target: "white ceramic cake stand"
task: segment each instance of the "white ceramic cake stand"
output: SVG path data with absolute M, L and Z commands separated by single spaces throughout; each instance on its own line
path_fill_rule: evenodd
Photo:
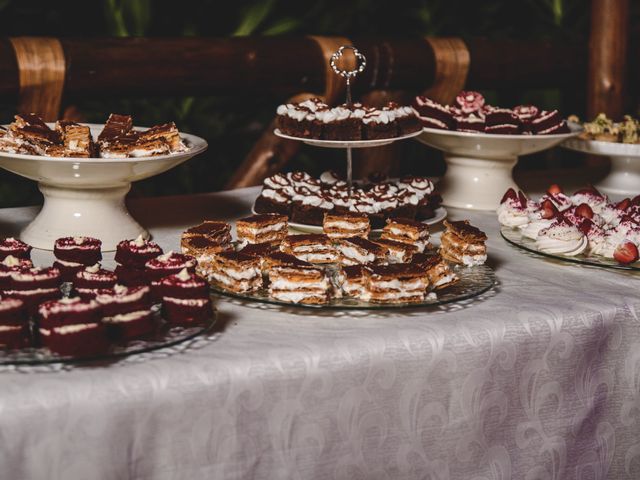
M 36 248 L 52 250 L 56 239 L 65 236 L 83 235 L 101 239 L 104 251 L 114 250 L 119 241 L 140 236 L 149 237 L 148 232 L 132 218 L 125 205 L 125 196 L 131 187 L 131 182 L 144 179 L 164 172 L 186 161 L 207 149 L 207 142 L 201 138 L 187 134 L 180 134 L 189 149 L 185 152 L 159 156 L 116 159 L 93 158 L 89 159 L 48 157 L 0 152 L 0 167 L 27 178 L 37 181 L 44 198 L 44 205 L 35 219 L 21 231 L 20 239 Z M 102 131 L 103 125 L 89 124 L 94 138 Z
M 607 195 L 634 196 L 640 194 L 640 144 L 627 144 L 601 141 L 585 140 L 578 138 L 572 138 L 562 143 L 562 147 L 572 150 L 595 155 L 609 156 L 611 163 L 611 172 L 595 186 Z
M 458 132 L 427 128 L 424 128 L 417 140 L 427 145 L 443 151 L 447 167 L 446 172 L 438 187 L 443 198 L 443 205 L 452 207 L 477 210 L 495 210 L 498 206 L 501 198 L 508 188 L 518 188 L 512 176 L 512 171 L 520 156 L 534 153 L 548 149 L 580 133 L 577 129 L 568 134 L 546 135 L 508 135 Z

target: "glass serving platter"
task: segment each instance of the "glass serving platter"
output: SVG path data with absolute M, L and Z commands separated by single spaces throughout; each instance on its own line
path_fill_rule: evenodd
M 43 347 L 30 347 L 13 350 L 0 350 L 0 366 L 13 365 L 41 365 L 63 363 L 113 362 L 128 356 L 145 353 L 180 344 L 212 330 L 217 318 L 216 310 L 212 306 L 212 316 L 209 321 L 201 324 L 186 326 L 171 326 L 162 319 L 160 306 L 156 305 L 151 309 L 156 317 L 157 325 L 156 330 L 147 336 L 129 341 L 125 343 L 114 343 L 108 352 L 91 356 L 75 357 L 58 355 Z M 32 321 L 30 326 L 32 333 L 34 325 Z
M 624 265 L 611 258 L 607 258 L 599 255 L 582 254 L 574 256 L 567 256 L 559 254 L 553 254 L 539 251 L 534 240 L 523 236 L 520 230 L 502 226 L 501 229 L 501 236 L 509 243 L 524 250 L 544 257 L 551 258 L 573 263 L 598 267 L 630 271 L 640 271 L 640 262 L 628 265 Z
M 239 293 L 229 291 L 215 283 L 211 283 L 211 288 L 214 293 L 224 296 L 264 303 L 293 307 L 312 309 L 387 309 L 431 307 L 466 300 L 480 295 L 486 292 L 496 284 L 495 272 L 486 265 L 472 267 L 456 266 L 452 268 L 460 278 L 457 283 L 449 287 L 434 291 L 435 296 L 428 294 L 424 302 L 398 303 L 377 303 L 365 301 L 349 297 L 333 298 L 327 303 L 318 305 L 314 304 L 293 303 L 281 301 L 270 297 L 267 290 L 263 288 L 255 292 Z M 329 273 L 331 277 L 335 276 L 335 267 L 329 267 Z

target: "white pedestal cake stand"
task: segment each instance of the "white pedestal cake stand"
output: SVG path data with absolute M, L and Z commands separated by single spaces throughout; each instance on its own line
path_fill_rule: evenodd
M 600 155 L 609 156 L 611 161 L 611 171 L 607 176 L 595 186 L 602 192 L 609 195 L 632 196 L 640 194 L 640 144 L 627 144 L 572 138 L 562 143 L 562 147 L 572 150 L 594 155 Z
M 479 210 L 494 210 L 498 207 L 501 197 L 508 188 L 518 188 L 512 176 L 512 171 L 518 160 L 519 156 L 534 153 L 548 149 L 580 133 L 579 129 L 568 134 L 548 135 L 508 135 L 458 132 L 428 128 L 424 128 L 417 140 L 427 145 L 443 151 L 447 166 L 447 170 L 440 184 L 440 191 L 443 198 L 443 205 L 452 207 Z
M 104 251 L 114 250 L 119 241 L 141 235 L 148 237 L 148 232 L 132 218 L 125 205 L 125 196 L 131 187 L 131 182 L 144 179 L 164 172 L 186 161 L 207 149 L 207 141 L 192 135 L 180 134 L 189 149 L 185 152 L 159 156 L 116 159 L 90 158 L 64 158 L 5 153 L 0 152 L 0 167 L 17 174 L 36 181 L 44 197 L 44 204 L 39 214 L 19 235 L 22 240 L 36 248 L 52 250 L 56 239 L 65 236 L 83 235 L 101 239 Z M 94 138 L 101 132 L 103 125 L 89 124 Z

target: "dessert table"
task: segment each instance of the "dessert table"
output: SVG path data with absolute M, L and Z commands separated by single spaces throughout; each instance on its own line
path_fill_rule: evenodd
M 450 219 L 469 219 L 488 234 L 489 263 L 496 271 L 500 284 L 481 298 L 439 308 L 373 311 L 317 311 L 245 303 L 225 298 L 217 302 L 220 317 L 216 333 L 183 352 L 166 352 L 105 365 L 45 371 L 25 368 L 0 372 L 0 479 L 126 478 L 191 479 L 204 478 L 373 479 L 438 478 L 511 479 L 640 478 L 640 304 L 637 275 L 541 259 L 515 249 L 500 238 L 498 221 L 493 213 L 449 209 Z M 178 248 L 180 231 L 207 218 L 235 219 L 248 214 L 258 188 L 195 196 L 132 200 L 129 208 L 166 250 Z M 12 235 L 36 216 L 37 208 L 0 209 L 0 234 Z M 36 263 L 50 263 L 51 254 L 37 250 L 33 256 Z

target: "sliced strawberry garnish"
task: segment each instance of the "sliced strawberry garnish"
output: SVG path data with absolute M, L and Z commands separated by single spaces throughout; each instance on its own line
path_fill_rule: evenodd
M 541 218 L 546 219 L 551 219 L 556 217 L 560 214 L 558 210 L 551 200 L 547 199 L 542 202 L 541 207 Z
M 575 211 L 575 215 L 578 216 L 590 219 L 592 219 L 594 215 L 593 211 L 589 205 L 585 203 L 583 203 L 576 207 Z
M 626 198 L 616 204 L 615 207 L 617 209 L 623 211 L 627 210 L 627 209 L 632 203 L 632 201 L 628 198 Z
M 509 199 L 516 200 L 517 202 L 518 198 L 518 195 L 514 189 L 513 188 L 509 188 L 506 192 L 502 198 L 500 204 L 504 203 Z
M 518 191 L 518 197 L 520 204 L 522 208 L 527 208 L 527 205 L 528 201 L 525 195 L 522 191 Z
M 639 259 L 639 254 L 637 246 L 633 243 L 629 241 L 625 241 L 616 247 L 613 255 L 615 260 L 622 264 L 629 264 L 635 262 Z
M 590 194 L 599 197 L 603 197 L 603 195 L 591 184 L 586 187 L 575 192 L 574 195 L 581 194 Z
M 553 184 L 549 186 L 547 190 L 547 193 L 551 195 L 556 195 L 560 193 L 563 193 L 562 188 L 557 184 Z
M 634 205 L 640 205 L 640 195 L 637 195 L 631 200 L 631 204 Z

